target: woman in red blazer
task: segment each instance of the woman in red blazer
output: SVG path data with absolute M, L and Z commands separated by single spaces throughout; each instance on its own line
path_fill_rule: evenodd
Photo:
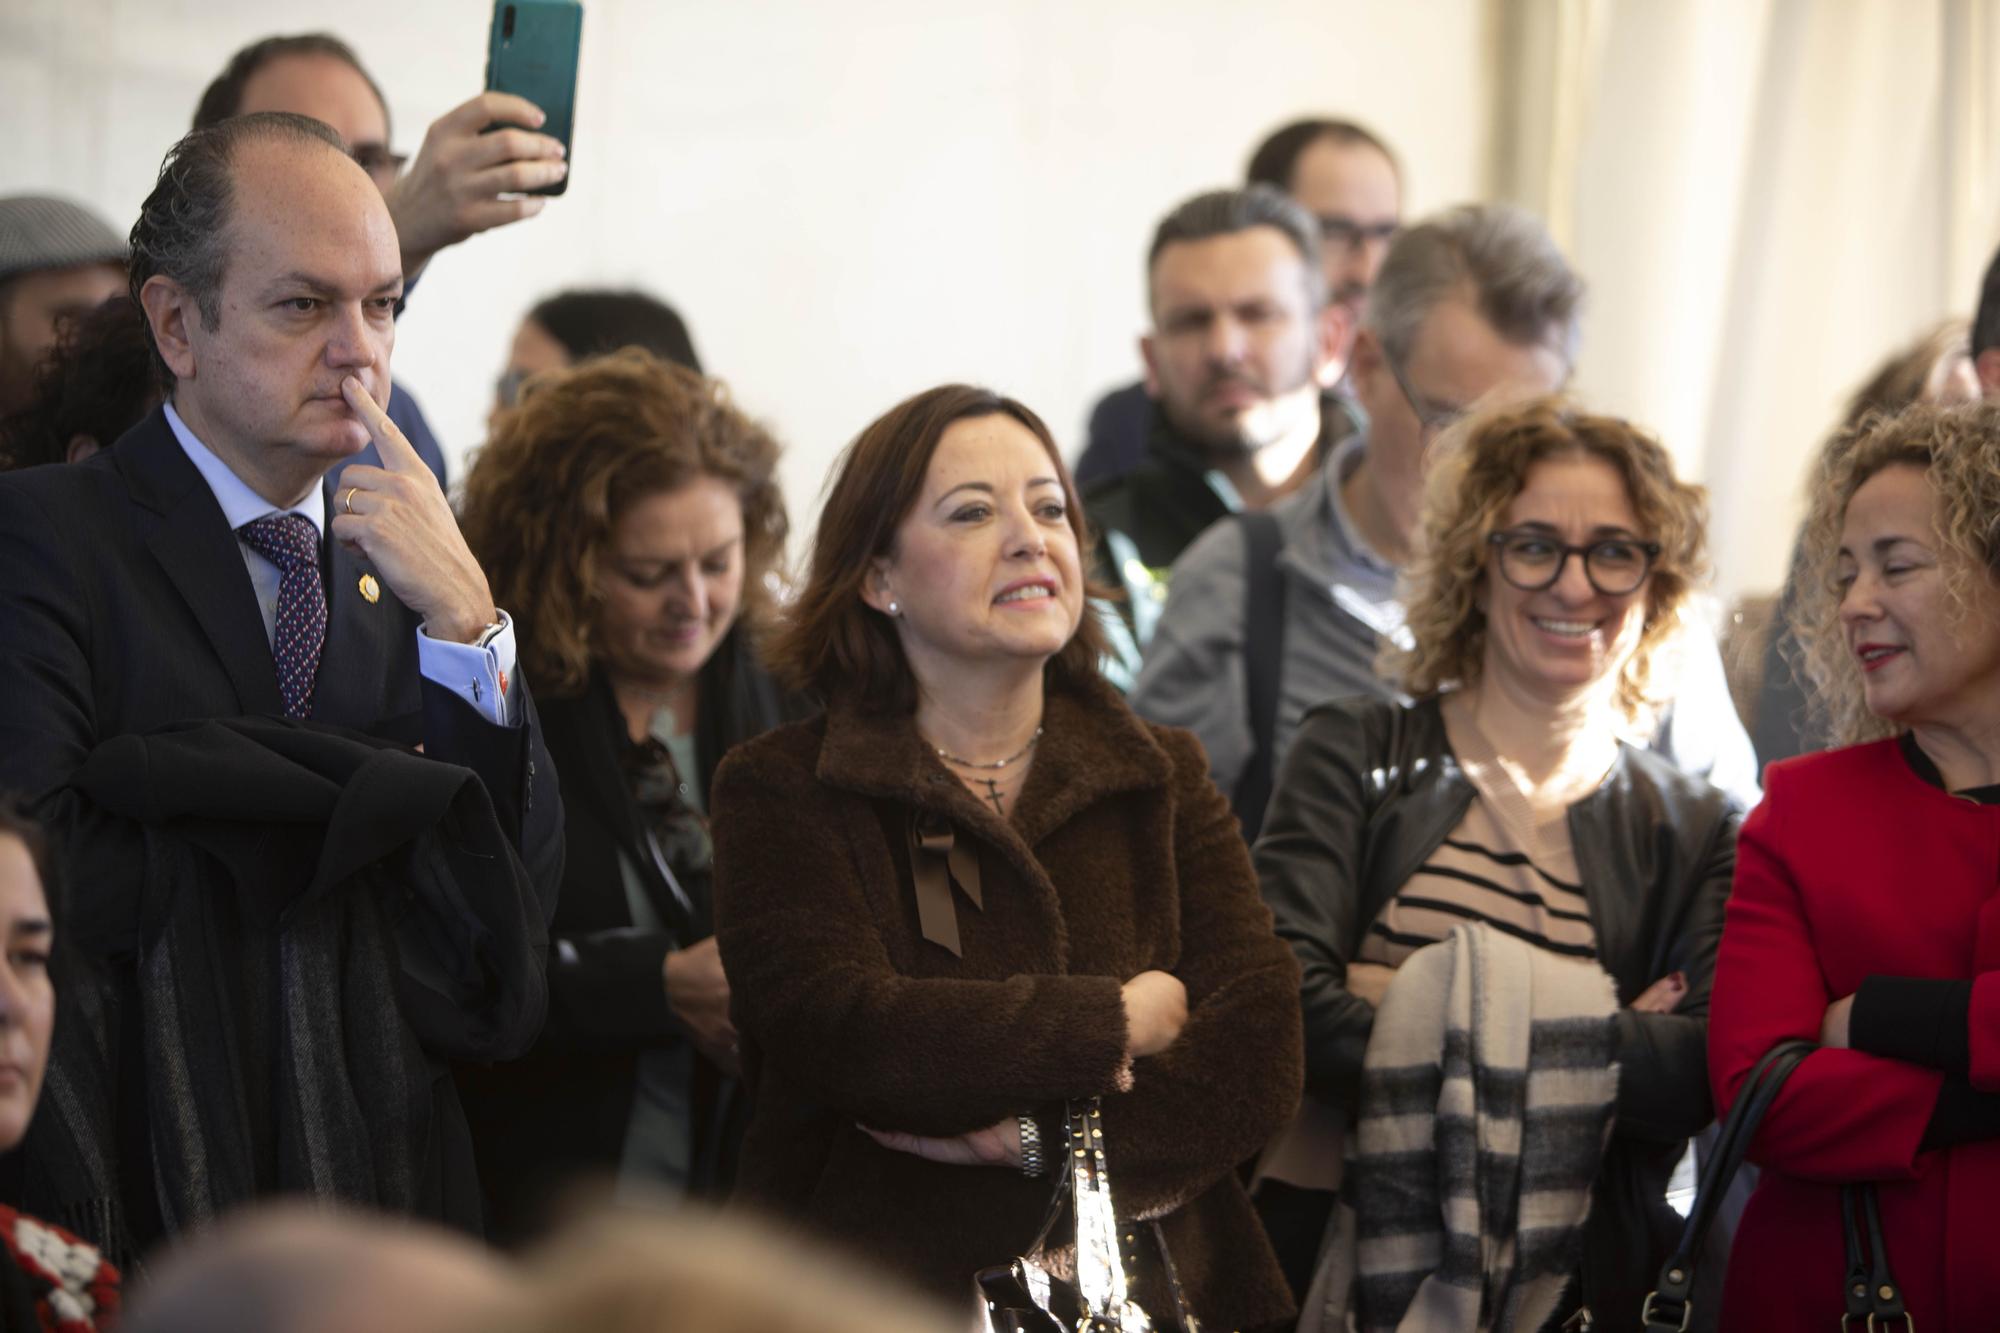
M 1719 1104 L 1728 1105 L 1759 1056 L 1787 1037 L 1819 1041 L 1772 1105 L 1749 1154 L 1765 1171 L 1738 1230 L 1724 1297 L 1724 1329 L 1827 1331 L 1844 1312 L 1845 1247 L 1839 1207 L 1842 1183 L 1875 1182 L 1889 1257 L 1915 1326 L 1933 1331 L 2000 1328 L 2000 624 L 2000 406 L 1922 407 L 1864 427 L 1829 454 L 1809 524 L 1799 623 L 1810 675 L 1835 735 L 1858 744 L 1773 765 L 1763 801 L 1744 825 L 1710 1007 L 1710 1064 Z

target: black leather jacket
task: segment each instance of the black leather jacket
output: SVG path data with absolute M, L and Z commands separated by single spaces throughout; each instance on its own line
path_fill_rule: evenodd
M 1568 826 L 1602 965 L 1627 1003 L 1670 972 L 1685 972 L 1689 990 L 1674 1014 L 1617 1013 L 1620 1075 L 1614 1135 L 1600 1178 L 1586 1245 L 1585 1294 L 1603 1329 L 1635 1325 L 1640 1301 L 1679 1227 L 1662 1200 L 1666 1181 L 1686 1141 L 1714 1118 L 1705 1062 L 1706 1011 L 1733 868 L 1739 815 L 1728 796 L 1646 751 L 1625 746 L 1600 788 L 1569 809 Z M 1375 1009 L 1345 989 L 1346 968 L 1369 924 L 1462 819 L 1475 793 L 1451 751 L 1436 698 L 1409 705 L 1357 698 L 1321 705 L 1306 716 L 1284 764 L 1254 856 L 1263 893 L 1301 966 L 1307 1092 L 1352 1113 Z

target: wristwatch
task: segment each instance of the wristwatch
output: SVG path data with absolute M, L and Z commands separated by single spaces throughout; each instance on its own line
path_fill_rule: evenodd
M 1021 1169 L 1024 1175 L 1031 1178 L 1038 1178 L 1045 1174 L 1047 1168 L 1044 1156 L 1040 1132 L 1037 1124 L 1031 1116 L 1021 1115 L 1018 1120 L 1021 1149 Z

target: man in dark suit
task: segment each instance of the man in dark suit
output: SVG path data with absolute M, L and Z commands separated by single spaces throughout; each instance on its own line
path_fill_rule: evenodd
M 190 134 L 171 150 L 132 234 L 131 284 L 170 387 L 167 401 L 109 449 L 83 463 L 0 476 L 0 787 L 26 792 L 69 853 L 73 903 L 64 938 L 84 956 L 128 969 L 141 935 L 126 893 L 130 862 L 110 859 L 120 826 L 68 785 L 92 750 L 112 738 L 202 719 L 278 714 L 422 746 L 428 756 L 469 768 L 481 778 L 549 917 L 563 861 L 558 787 L 523 684 L 515 677 L 512 627 L 463 541 L 438 482 L 383 412 L 402 276 L 396 232 L 380 193 L 327 127 L 302 116 L 260 113 Z M 335 491 L 322 485 L 328 469 L 373 443 L 384 465 L 349 467 Z

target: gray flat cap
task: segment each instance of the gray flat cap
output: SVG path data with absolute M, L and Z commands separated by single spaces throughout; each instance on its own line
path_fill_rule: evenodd
M 0 197 L 0 282 L 21 273 L 101 262 L 124 262 L 128 256 L 126 242 L 103 219 L 82 206 L 63 199 L 43 196 Z

